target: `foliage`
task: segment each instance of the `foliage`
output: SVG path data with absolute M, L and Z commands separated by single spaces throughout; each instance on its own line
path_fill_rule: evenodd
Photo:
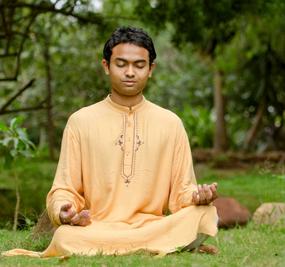
M 45 208 L 45 202 L 46 196 L 51 187 L 56 167 L 56 163 L 46 159 L 47 154 L 39 156 L 39 152 L 32 160 L 24 158 L 17 160 L 17 164 L 11 169 L 1 169 L 0 174 L 0 203 L 5 206 L 5 209 L 0 210 L 0 227 L 11 228 L 11 221 L 13 217 L 13 212 L 15 205 L 15 200 L 14 183 L 11 183 L 11 179 L 16 173 L 19 178 L 18 182 L 19 184 L 19 190 L 21 197 L 21 204 L 19 212 L 25 224 L 27 224 L 29 220 L 35 222 Z
M 195 106 L 193 109 L 191 106 L 185 105 L 182 111 L 178 112 L 179 116 L 180 116 L 184 123 L 185 128 L 188 133 L 190 141 L 192 147 L 212 147 L 213 125 L 214 123 L 212 119 L 211 114 L 209 110 L 202 106 Z
M 247 130 L 255 119 L 257 112 L 263 107 L 263 115 L 261 123 L 260 132 L 255 141 L 255 149 L 279 149 L 284 147 L 284 142 L 282 142 L 285 116 L 284 111 L 285 96 L 284 92 L 285 72 L 285 60 L 284 56 L 285 48 L 285 40 L 281 34 L 281 29 L 284 28 L 285 15 L 285 7 L 284 2 L 276 0 L 265 3 L 266 8 L 256 16 L 243 18 L 239 24 L 239 30 L 235 37 L 229 44 L 218 51 L 216 61 L 219 66 L 227 75 L 225 92 L 228 100 L 229 126 L 231 134 L 237 136 L 239 140 L 235 140 L 235 145 L 241 145 L 245 138 Z
M 169 22 L 174 26 L 175 30 L 172 36 L 173 42 L 178 46 L 188 42 L 196 45 L 199 50 L 206 54 L 213 56 L 215 55 L 215 50 L 218 45 L 224 44 L 231 40 L 236 32 L 236 21 L 240 15 L 256 8 L 251 2 L 251 4 L 244 0 L 201 1 L 191 0 L 186 2 L 181 0 L 175 1 L 152 1 L 144 0 L 138 2 L 136 10 L 144 22 L 151 24 L 154 28 L 159 29 L 164 28 L 167 22 Z M 140 12 L 143 8 L 145 12 Z
M 19 117 L 14 117 L 10 122 L 9 126 L 0 121 L 0 144 L 1 152 L 0 156 L 4 157 L 5 161 L 5 164 L 10 165 L 12 161 L 18 158 L 23 157 L 30 157 L 34 154 L 32 152 L 35 148 L 34 144 L 30 141 L 27 134 L 25 129 L 21 127 L 22 119 Z
M 238 148 L 242 147 L 257 113 L 260 105 L 264 103 L 265 109 L 261 124 L 265 125 L 258 136 L 255 149 L 263 149 L 267 148 L 276 149 L 285 147 L 285 143 L 277 140 L 284 139 L 284 82 L 284 70 L 285 62 L 284 57 L 285 45 L 283 32 L 285 17 L 285 8 L 284 1 L 276 0 L 269 1 L 257 0 L 249 2 L 244 0 L 216 1 L 212 2 L 208 1 L 145 1 L 137 2 L 136 10 L 141 19 L 157 31 L 168 28 L 169 22 L 174 29 L 171 33 L 173 43 L 179 48 L 183 48 L 185 43 L 192 44 L 193 48 L 201 54 L 201 59 L 205 60 L 208 56 L 213 60 L 207 64 L 213 63 L 212 67 L 216 68 L 223 72 L 225 79 L 223 91 L 227 98 L 226 117 L 227 126 L 230 138 L 231 148 Z M 213 109 L 213 103 L 208 111 Z M 144 8 L 146 12 L 140 12 Z
M 225 74 L 223 93 L 226 97 L 226 122 L 232 149 L 240 149 L 254 120 L 261 102 L 265 99 L 266 104 L 259 135 L 255 138 L 256 142 L 253 148 L 259 150 L 268 148 L 281 149 L 285 147 L 284 141 L 284 85 L 285 39 L 283 35 L 285 7 L 283 0 L 256 0 L 248 2 L 244 0 L 202 1 L 151 1 L 147 0 L 135 1 L 107 1 L 21 1 L 29 4 L 34 8 L 45 8 L 40 10 L 36 9 L 36 18 L 29 30 L 21 55 L 21 66 L 17 82 L 1 82 L 0 106 L 6 103 L 22 84 L 35 78 L 34 85 L 10 104 L 11 111 L 27 107 L 35 107 L 42 103 L 42 110 L 25 113 L 29 119 L 25 124 L 29 129 L 31 140 L 42 147 L 47 143 L 47 98 L 44 50 L 47 41 L 49 46 L 51 70 L 52 101 L 51 105 L 55 128 L 55 146 L 59 148 L 63 129 L 69 115 L 83 106 L 89 105 L 104 98 L 109 91 L 109 85 L 100 65 L 103 44 L 115 27 L 119 25 L 129 25 L 144 28 L 153 37 L 158 54 L 157 67 L 145 93 L 147 98 L 178 113 L 183 119 L 194 146 L 208 147 L 212 145 L 210 137 L 214 130 L 213 84 L 213 69 L 218 68 Z M 20 32 L 25 28 L 31 8 L 15 8 L 15 29 Z M 20 42 L 11 40 L 11 52 Z M 10 65 L 3 60 L 1 67 L 10 69 Z M 199 123 L 195 114 L 203 114 Z M 7 122 L 11 117 L 6 114 L 3 120 Z M 1 49 L 5 47 L 5 42 L 0 42 Z M 202 124 L 206 127 L 200 135 Z M 17 0 L 11 6 L 19 4 Z M 188 113 L 191 108 L 193 114 Z

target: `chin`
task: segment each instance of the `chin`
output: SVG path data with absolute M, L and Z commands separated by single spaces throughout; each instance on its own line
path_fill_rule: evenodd
M 118 88 L 114 87 L 113 88 L 114 92 L 121 96 L 132 97 L 136 96 L 142 93 L 143 89 L 135 87 L 119 86 L 116 87 Z
M 135 96 L 139 95 L 142 91 L 143 90 L 134 90 L 136 91 L 132 90 L 125 90 L 118 92 L 122 95 L 129 96 Z

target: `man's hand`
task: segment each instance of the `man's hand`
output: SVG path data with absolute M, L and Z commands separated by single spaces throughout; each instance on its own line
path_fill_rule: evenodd
M 193 204 L 196 205 L 207 205 L 213 201 L 218 197 L 217 194 L 217 183 L 213 183 L 210 185 L 205 184 L 203 185 L 198 185 L 198 192 L 193 192 L 192 199 Z
M 91 219 L 90 215 L 89 210 L 83 210 L 78 213 L 72 208 L 72 204 L 69 203 L 62 206 L 59 215 L 59 217 L 62 224 L 66 224 L 82 226 L 86 226 L 90 224 L 91 223 Z

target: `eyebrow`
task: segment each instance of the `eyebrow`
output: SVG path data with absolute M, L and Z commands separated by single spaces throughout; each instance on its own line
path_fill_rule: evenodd
M 128 62 L 128 60 L 127 59 L 118 57 L 119 58 L 115 58 L 115 61 L 119 61 Z M 134 63 L 146 63 L 147 61 L 143 59 L 137 59 L 139 60 L 135 60 Z

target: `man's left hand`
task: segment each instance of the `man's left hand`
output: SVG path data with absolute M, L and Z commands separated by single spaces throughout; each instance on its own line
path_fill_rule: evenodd
M 198 185 L 198 192 L 193 192 L 192 199 L 193 204 L 196 205 L 208 205 L 218 197 L 217 192 L 217 183 L 213 183 L 210 185 L 205 184 L 201 185 Z

